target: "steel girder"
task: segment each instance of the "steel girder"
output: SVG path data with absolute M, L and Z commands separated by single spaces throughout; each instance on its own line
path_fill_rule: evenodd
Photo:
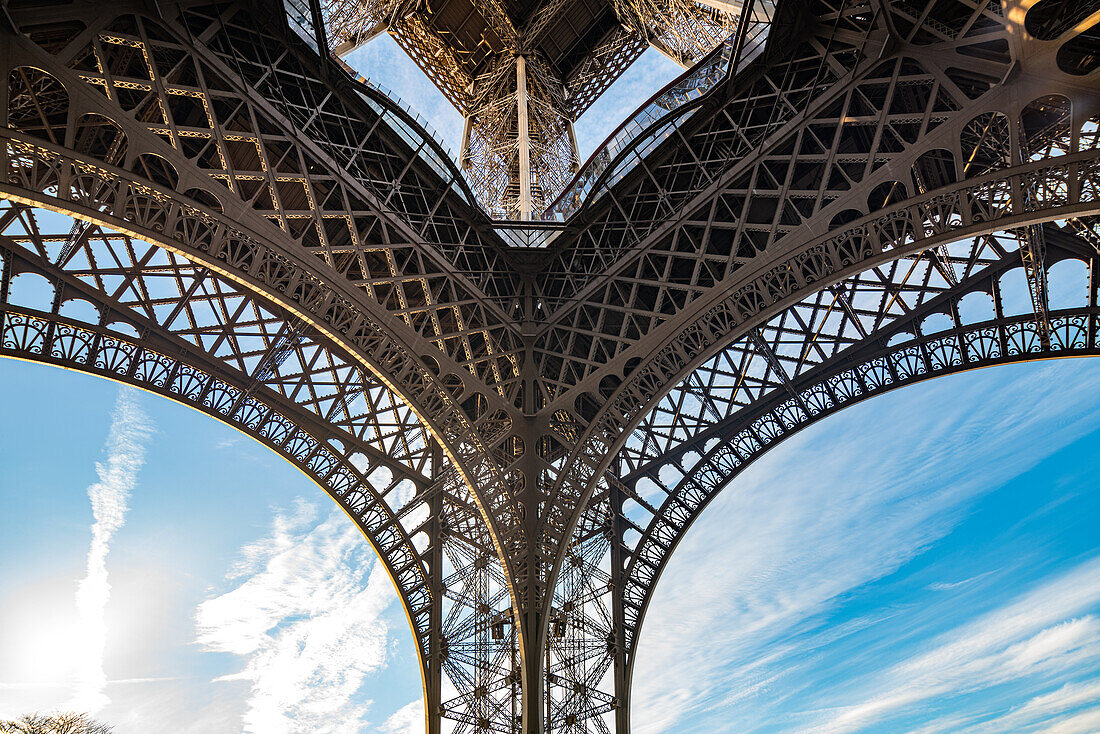
M 1060 50 L 1096 20 L 1093 16 L 1044 23 L 1040 38 L 1022 30 L 1033 3 L 943 2 L 925 4 L 840 1 L 780 4 L 773 39 L 763 57 L 698 101 L 663 141 L 638 138 L 633 169 L 614 161 L 606 180 L 543 255 L 507 250 L 431 140 L 376 92 L 357 85 L 253 7 L 165 6 L 155 19 L 135 5 L 107 18 L 82 4 L 13 10 L 1 51 L 4 273 L 40 273 L 61 300 L 19 310 L 0 292 L 13 355 L 79 365 L 103 343 L 130 354 L 127 370 L 162 393 L 177 389 L 146 378 L 156 360 L 236 397 L 205 409 L 278 413 L 341 462 L 356 451 L 418 487 L 410 500 L 356 489 L 390 519 L 364 529 L 381 552 L 401 547 L 415 563 L 392 561 L 422 652 L 430 731 L 536 731 L 628 731 L 629 671 L 641 618 L 660 569 L 693 518 L 744 463 L 797 427 L 860 397 L 925 376 L 1008 360 L 1093 352 L 1096 300 L 1067 309 L 1051 302 L 1047 268 L 1069 255 L 1093 261 L 1100 180 L 1096 77 L 1062 71 Z M 994 276 L 1023 271 L 1031 316 L 1002 314 Z M 993 316 L 973 323 L 953 313 L 964 294 L 994 293 Z M 672 464 L 699 474 L 699 483 L 655 490 L 645 482 Z M 94 323 L 64 316 L 62 292 L 97 306 Z M 43 238 L 47 210 L 78 220 Z M 139 343 L 109 325 L 118 319 L 155 338 Z M 954 319 L 946 330 L 926 327 L 917 312 Z M 198 320 L 192 302 L 221 315 Z

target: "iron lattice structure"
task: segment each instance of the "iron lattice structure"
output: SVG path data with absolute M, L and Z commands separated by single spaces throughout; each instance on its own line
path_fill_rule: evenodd
M 517 229 L 494 224 L 440 148 L 396 103 L 354 79 L 291 28 L 283 7 L 266 3 L 48 4 L 11 0 L 0 20 L 0 166 L 0 354 L 94 373 L 172 397 L 238 428 L 300 467 L 356 520 L 386 566 L 408 613 L 422 664 L 428 732 L 628 732 L 631 669 L 647 604 L 670 554 L 707 503 L 758 455 L 802 427 L 869 396 L 931 377 L 993 364 L 1100 353 L 1100 10 L 1095 3 L 1018 0 L 820 0 L 777 4 L 766 46 L 735 42 L 726 76 L 700 86 L 700 66 L 660 100 L 667 109 L 578 178 L 577 199 L 559 224 L 528 223 L 519 233 L 542 248 L 516 247 Z M 1084 273 L 1078 293 L 1052 295 L 1047 273 L 1065 267 Z
M 459 161 L 481 203 L 494 217 L 519 220 L 536 218 L 566 186 L 580 165 L 572 124 L 646 48 L 653 46 L 686 69 L 731 37 L 736 28 L 742 3 L 728 0 L 636 0 L 449 0 L 440 4 L 414 0 L 325 0 L 311 9 L 308 0 L 286 0 L 297 29 L 316 46 L 342 57 L 384 31 L 389 33 L 420 67 L 466 119 Z

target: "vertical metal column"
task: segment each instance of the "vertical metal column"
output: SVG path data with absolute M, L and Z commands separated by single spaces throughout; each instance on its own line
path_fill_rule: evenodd
M 428 551 L 428 568 L 431 590 L 428 674 L 425 683 L 425 695 L 426 734 L 441 734 L 441 685 L 443 673 L 442 665 L 444 652 L 442 601 L 444 592 L 443 547 L 445 530 L 443 520 L 443 486 L 445 471 L 442 448 L 435 443 L 432 448 L 433 483 L 427 490 L 431 493 L 428 499 L 429 515 L 429 535 L 431 545 Z
M 609 482 L 610 521 L 612 526 L 611 553 L 611 572 L 612 638 L 608 643 L 613 646 L 613 672 L 615 703 L 615 734 L 628 734 L 630 730 L 629 713 L 629 694 L 630 684 L 626 659 L 625 616 L 623 605 L 624 582 L 623 575 L 624 564 L 623 539 L 626 528 L 622 520 L 624 499 L 622 488 L 618 479 L 621 469 L 617 461 L 613 477 Z
M 464 121 L 460 150 L 460 164 L 463 169 L 469 169 L 471 164 L 470 157 L 470 143 L 473 121 L 472 116 L 465 116 Z
M 516 57 L 517 89 L 517 107 L 518 115 L 517 122 L 519 165 L 519 219 L 526 220 L 531 218 L 532 203 L 529 123 L 528 108 L 528 93 L 526 79 L 526 66 L 525 57 L 521 55 Z
M 566 123 L 571 156 L 570 169 L 574 173 L 578 171 L 581 163 L 579 153 L 579 149 L 576 138 L 574 124 L 572 120 L 567 120 Z

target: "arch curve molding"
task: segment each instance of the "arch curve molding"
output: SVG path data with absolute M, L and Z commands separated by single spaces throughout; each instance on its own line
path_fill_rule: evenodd
M 372 486 L 371 478 L 348 457 L 338 452 L 324 438 L 305 429 L 260 396 L 249 394 L 242 386 L 225 381 L 201 365 L 190 363 L 186 356 L 154 349 L 139 339 L 126 336 L 118 331 L 63 317 L 56 314 L 0 302 L 0 356 L 61 367 L 131 385 L 191 407 L 242 432 L 286 459 L 331 497 L 361 529 L 389 573 L 408 616 L 422 659 L 426 658 L 432 588 L 419 553 L 384 497 Z
M 1095 218 L 1078 220 L 1086 236 L 1075 234 L 1069 222 L 1047 223 L 1036 232 L 1013 230 L 904 256 L 886 266 L 871 267 L 776 314 L 692 374 L 645 427 L 646 435 L 668 435 L 667 446 L 638 443 L 619 454 L 620 479 L 608 478 L 621 499 L 614 511 L 623 517 L 616 530 L 624 570 L 622 609 L 626 666 L 632 666 L 638 633 L 662 572 L 683 537 L 713 499 L 749 465 L 786 438 L 829 415 L 868 398 L 923 380 L 984 367 L 1053 358 L 1098 356 L 1100 333 L 1100 250 L 1091 239 L 1098 223 Z M 1036 235 L 1046 242 L 1041 269 L 1050 289 L 1041 311 L 1034 310 L 1024 251 Z
M 118 231 L 179 254 L 276 303 L 323 334 L 340 350 L 355 355 L 392 391 L 403 398 L 446 448 L 473 487 L 492 488 L 498 472 L 478 431 L 456 402 L 457 396 L 414 356 L 420 351 L 391 337 L 383 318 L 371 318 L 370 311 L 333 291 L 331 284 L 260 237 L 227 223 L 222 215 L 203 210 L 162 188 L 136 179 L 115 168 L 12 131 L 0 131 L 0 147 L 7 180 L 0 184 L 1 197 L 32 207 L 44 207 L 79 220 Z M 486 509 L 486 514 L 496 518 L 493 528 L 511 516 L 508 507 Z

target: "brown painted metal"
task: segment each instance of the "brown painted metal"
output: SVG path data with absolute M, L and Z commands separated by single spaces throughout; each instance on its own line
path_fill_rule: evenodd
M 0 36 L 0 352 L 125 381 L 194 406 L 248 433 L 298 465 L 343 506 L 375 546 L 402 596 L 420 651 L 429 732 L 621 732 L 629 730 L 630 672 L 643 615 L 666 560 L 699 513 L 750 462 L 795 430 L 858 400 L 939 374 L 1020 360 L 1096 354 L 1100 185 L 1100 79 L 1085 57 L 1098 17 L 1062 16 L 1031 0 L 925 2 L 833 0 L 779 3 L 766 47 L 732 74 L 623 145 L 566 223 L 495 223 L 441 147 L 398 104 L 352 78 L 328 56 L 317 22 L 334 5 L 200 2 L 36 5 L 10 2 Z M 485 33 L 556 37 L 542 6 L 479 5 Z M 394 4 L 354 33 L 415 22 L 452 23 L 452 8 Z M 620 68 L 600 47 L 634 48 L 613 33 L 593 41 L 583 72 L 613 78 Z M 1052 268 L 1087 267 L 1090 285 L 1071 302 L 1055 297 Z M 524 60 L 532 91 L 539 62 Z M 1004 295 L 1017 275 L 1023 299 Z

